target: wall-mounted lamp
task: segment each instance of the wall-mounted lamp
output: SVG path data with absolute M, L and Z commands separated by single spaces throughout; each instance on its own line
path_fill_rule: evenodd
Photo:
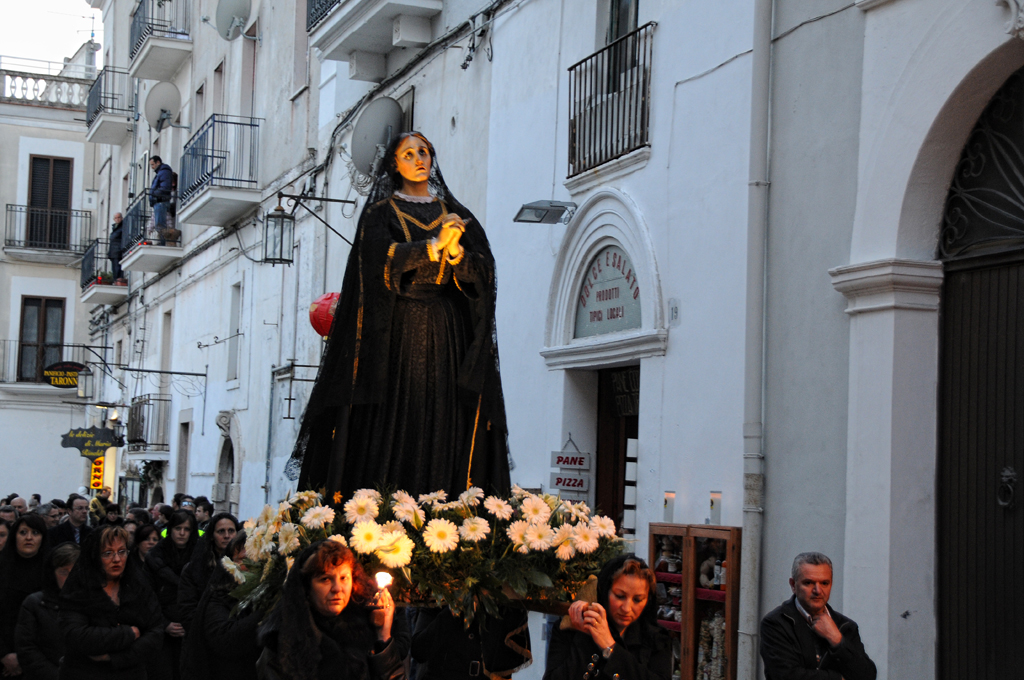
M 578 206 L 572 202 L 566 202 L 543 200 L 524 204 L 514 218 L 514 222 L 525 223 L 541 223 L 546 224 L 569 223 Z
M 77 394 L 79 398 L 89 399 L 93 397 L 94 376 L 91 370 L 87 368 L 87 369 L 78 372 L 77 385 Z
M 280 204 L 266 214 L 264 222 L 264 251 L 263 262 L 273 264 L 293 264 L 293 252 L 295 217 L 287 211 Z

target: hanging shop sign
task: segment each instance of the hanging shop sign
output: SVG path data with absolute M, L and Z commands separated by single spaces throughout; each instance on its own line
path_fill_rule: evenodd
M 121 437 L 117 436 L 112 429 L 92 427 L 86 428 L 73 429 L 62 436 L 62 447 L 79 449 L 83 457 L 94 459 L 103 457 L 107 449 L 121 445 Z
M 566 469 L 590 470 L 590 466 L 591 454 L 577 451 L 551 451 L 551 466 Z
M 619 246 L 608 246 L 600 251 L 591 262 L 577 299 L 576 318 L 574 338 L 583 338 L 641 327 L 640 289 L 635 269 L 626 253 Z
M 558 471 L 550 474 L 550 484 L 551 488 L 559 491 L 572 491 L 585 492 L 589 490 L 590 480 L 590 472 Z
M 102 489 L 103 485 L 104 467 L 104 457 L 100 457 L 92 460 L 90 478 L 90 489 Z
M 52 386 L 60 388 L 78 388 L 78 372 L 87 370 L 86 366 L 77 362 L 61 361 L 46 366 L 43 371 L 43 379 Z

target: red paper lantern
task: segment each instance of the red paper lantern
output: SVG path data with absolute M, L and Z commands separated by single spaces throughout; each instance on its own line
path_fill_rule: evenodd
M 315 300 L 310 306 L 310 322 L 316 332 L 323 337 L 328 337 L 333 320 L 333 316 L 331 312 L 331 307 L 339 298 L 341 294 L 335 292 L 325 294 Z

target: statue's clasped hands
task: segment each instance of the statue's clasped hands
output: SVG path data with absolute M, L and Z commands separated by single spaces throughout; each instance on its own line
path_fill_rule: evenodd
M 434 248 L 439 253 L 446 251 L 449 258 L 455 259 L 462 253 L 463 249 L 459 242 L 463 233 L 465 232 L 466 222 L 460 216 L 453 213 L 449 213 L 442 224 L 440 232 L 434 241 Z

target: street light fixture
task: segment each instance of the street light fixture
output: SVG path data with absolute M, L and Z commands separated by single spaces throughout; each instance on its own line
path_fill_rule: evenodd
M 286 211 L 280 203 L 274 209 L 266 214 L 264 222 L 264 253 L 263 262 L 273 264 L 293 264 L 293 252 L 295 217 Z
M 546 224 L 569 223 L 578 206 L 572 202 L 566 202 L 543 200 L 524 204 L 514 218 L 513 222 L 524 223 L 539 223 Z

